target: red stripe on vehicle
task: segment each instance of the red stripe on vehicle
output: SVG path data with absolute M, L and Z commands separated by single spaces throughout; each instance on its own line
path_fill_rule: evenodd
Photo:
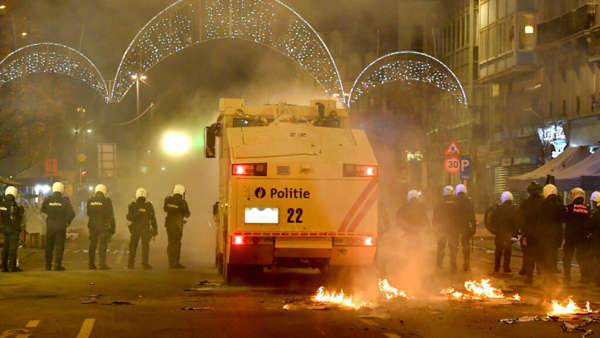
M 353 222 L 349 227 L 348 233 L 349 232 L 353 232 L 358 226 L 369 210 L 370 210 L 377 200 L 377 194 L 375 193 L 374 195 L 370 197 L 368 201 L 365 204 L 361 211 L 356 217 Z
M 354 203 L 347 213 L 340 226 L 337 232 L 343 232 L 358 209 L 363 203 L 371 191 L 376 187 L 377 183 L 377 179 L 372 179 L 364 190 Z

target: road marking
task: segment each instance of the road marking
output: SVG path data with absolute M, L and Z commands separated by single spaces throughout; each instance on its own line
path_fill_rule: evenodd
M 384 335 L 388 338 L 402 338 L 401 336 L 393 333 L 384 333 Z
M 40 321 L 41 320 L 32 320 L 28 321 L 25 327 L 28 328 L 35 328 L 39 325 Z
M 95 319 L 89 318 L 84 320 L 80 330 L 76 338 L 88 338 L 90 335 L 93 329 L 95 321 Z

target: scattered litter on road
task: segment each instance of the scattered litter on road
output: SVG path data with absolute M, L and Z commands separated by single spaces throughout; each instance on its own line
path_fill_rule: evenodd
M 203 280 L 197 284 L 197 286 L 204 287 L 220 287 L 224 285 L 221 283 L 215 282 L 211 282 L 207 280 Z
M 582 336 L 582 338 L 585 338 L 590 336 L 594 334 L 593 330 L 592 329 L 588 329 Z
M 108 304 L 111 305 L 133 305 L 135 304 L 129 301 L 117 300 L 115 300 Z
M 181 308 L 184 311 L 211 311 L 215 309 L 211 307 L 191 307 L 185 306 Z
M 81 298 L 80 301 L 81 304 L 97 304 L 98 302 L 98 298 L 99 298 L 103 295 L 99 294 L 95 294 L 85 297 Z

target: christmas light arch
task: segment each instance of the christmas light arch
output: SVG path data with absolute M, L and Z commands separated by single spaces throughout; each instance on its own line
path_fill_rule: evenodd
M 108 100 L 108 88 L 104 79 L 101 73 L 96 66 L 90 59 L 80 52 L 70 47 L 61 44 L 49 42 L 45 42 L 27 45 L 12 52 L 0 61 L 0 87 L 11 81 L 37 73 L 45 73 L 65 75 L 81 81 L 96 91 L 106 100 Z
M 113 102 L 118 102 L 124 97 L 135 82 L 132 78 L 137 74 L 148 71 L 164 59 L 189 47 L 212 40 L 235 39 L 248 41 L 268 47 L 290 58 L 310 74 L 318 82 L 327 94 L 343 96 L 343 87 L 341 78 L 333 57 L 322 39 L 310 24 L 294 10 L 278 0 L 179 0 L 167 7 L 151 19 L 136 35 L 124 53 L 114 79 L 110 97 Z
M 349 106 L 359 101 L 361 97 L 373 89 L 390 82 L 403 81 L 422 82 L 436 87 L 451 94 L 455 98 L 457 102 L 466 106 L 468 105 L 467 97 L 461 83 L 457 77 L 448 66 L 434 57 L 424 53 L 409 51 L 400 51 L 385 55 L 375 60 L 362 70 L 356 79 L 350 92 L 348 102 Z

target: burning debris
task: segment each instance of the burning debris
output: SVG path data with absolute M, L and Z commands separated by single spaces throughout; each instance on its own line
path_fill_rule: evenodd
M 505 296 L 501 290 L 492 286 L 489 279 L 482 279 L 480 282 L 476 281 L 466 281 L 464 284 L 465 293 L 452 288 L 443 289 L 440 293 L 443 295 L 449 296 L 451 299 L 467 301 L 474 300 L 497 299 L 504 299 Z M 520 302 L 521 298 L 517 293 L 510 298 L 513 302 Z
M 589 314 L 593 313 L 590 307 L 590 301 L 586 302 L 586 307 L 582 308 L 576 305 L 572 298 L 568 298 L 568 303 L 564 306 L 560 304 L 557 300 L 552 300 L 552 311 L 547 314 L 550 317 L 556 317 L 564 315 L 576 315 Z
M 312 298 L 313 301 L 317 303 L 333 304 L 345 308 L 349 308 L 357 310 L 367 306 L 367 302 L 358 301 L 352 296 L 345 295 L 343 290 L 339 292 L 333 291 L 327 291 L 323 286 L 318 289 L 316 294 Z
M 501 319 L 500 322 L 506 325 L 510 325 L 525 322 L 535 322 L 539 321 L 550 322 L 560 322 L 560 326 L 563 331 L 569 333 L 576 331 L 584 332 L 583 337 L 588 337 L 594 334 L 591 329 L 586 329 L 587 326 L 593 323 L 600 323 L 600 317 L 595 316 L 596 312 L 591 309 L 590 302 L 586 302 L 585 308 L 578 306 L 570 297 L 566 305 L 562 305 L 556 300 L 552 300 L 552 309 L 545 317 L 535 316 L 525 316 L 517 318 L 513 318 Z
M 378 297 L 375 299 L 368 300 L 363 300 L 355 295 L 347 294 L 343 290 L 337 291 L 332 291 L 328 290 L 322 285 L 311 298 L 310 303 L 306 303 L 301 307 L 313 310 L 327 310 L 330 306 L 348 309 L 359 310 L 365 308 L 370 308 L 375 307 L 380 299 L 387 301 L 398 298 L 403 299 L 408 299 L 407 293 L 391 285 L 387 279 L 378 280 Z M 298 301 L 286 301 L 283 307 L 284 310 L 290 310 L 298 307 Z
M 408 298 L 406 292 L 399 290 L 396 288 L 390 285 L 387 279 L 383 279 L 378 281 L 379 290 L 385 297 L 388 301 L 389 300 L 400 297 L 405 299 Z

